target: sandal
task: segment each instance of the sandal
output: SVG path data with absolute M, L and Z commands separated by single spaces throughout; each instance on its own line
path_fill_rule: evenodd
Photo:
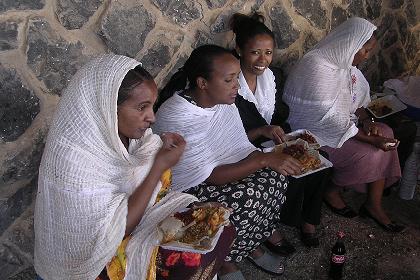
M 278 244 L 273 244 L 267 240 L 263 243 L 266 248 L 272 252 L 279 255 L 284 256 L 288 256 L 296 252 L 296 250 L 294 246 L 287 240 L 284 238 L 277 243 Z
M 284 273 L 284 266 L 283 262 L 284 258 L 273 255 L 267 252 L 263 252 L 265 253 L 261 256 L 257 258 L 252 258 L 249 254 L 248 258 L 252 263 L 265 272 L 274 275 L 280 275 Z
M 244 276 L 240 270 L 238 270 L 222 275 L 217 275 L 218 279 L 221 280 L 245 280 Z
M 333 206 L 326 200 L 324 200 L 324 202 L 332 212 L 343 217 L 348 218 L 353 218 L 357 216 L 358 215 L 353 209 L 346 205 L 344 208 L 337 208 Z

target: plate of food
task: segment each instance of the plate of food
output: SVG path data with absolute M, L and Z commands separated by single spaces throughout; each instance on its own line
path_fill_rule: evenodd
M 388 96 L 381 97 L 374 100 L 370 102 L 367 108 L 373 115 L 374 117 L 379 118 L 383 118 L 398 112 L 406 109 L 408 107 L 403 103 L 394 95 L 386 95 Z
M 320 147 L 317 137 L 307 130 L 303 129 L 298 129 L 300 130 L 297 130 L 287 134 L 287 137 L 288 141 L 293 140 L 301 139 L 307 142 L 310 149 L 319 149 Z
M 319 149 L 320 147 L 317 137 L 307 130 L 305 129 L 300 129 L 286 134 L 287 143 L 293 140 L 301 139 L 306 141 L 307 142 L 308 142 L 309 147 L 315 149 Z M 263 151 L 265 152 L 269 152 L 273 150 L 275 146 L 275 143 L 271 140 L 264 142 L 260 145 L 263 147 Z
M 162 241 L 160 246 L 166 249 L 204 254 L 212 251 L 216 245 L 225 225 L 229 224 L 230 211 L 226 208 L 209 204 L 205 204 L 199 207 L 184 210 L 174 214 L 166 218 L 159 224 L 158 229 Z
M 291 175 L 295 178 L 299 178 L 319 171 L 334 166 L 331 162 L 321 155 L 318 150 L 320 146 L 315 136 L 306 130 L 298 130 L 288 134 L 288 141 L 278 145 L 274 147 L 275 152 L 279 152 L 284 153 L 290 155 L 296 159 L 301 163 L 302 167 L 301 174 L 297 175 Z

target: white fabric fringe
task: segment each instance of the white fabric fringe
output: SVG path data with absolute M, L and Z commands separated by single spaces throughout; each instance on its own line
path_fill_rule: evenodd
M 293 130 L 300 129 L 307 129 L 317 136 L 321 144 L 336 148 L 342 146 L 345 141 L 357 134 L 358 130 L 354 123 L 350 120 L 352 98 L 351 93 L 351 76 L 350 69 L 355 55 L 371 37 L 376 27 L 366 20 L 359 18 L 351 18 L 340 25 L 323 39 L 309 52 L 301 59 L 286 81 L 283 98 L 290 108 L 289 122 Z
M 44 280 L 95 279 L 114 255 L 124 236 L 126 226 L 127 202 L 130 195 L 144 179 L 150 170 L 155 155 L 161 146 L 161 140 L 148 129 L 142 139 L 130 140 L 129 153 L 118 137 L 117 110 L 117 95 L 119 87 L 126 73 L 140 63 L 128 57 L 113 55 L 103 55 L 91 61 L 75 74 L 61 98 L 48 135 L 39 173 L 38 189 L 35 210 L 35 244 L 34 263 L 36 271 Z M 156 235 L 150 236 L 157 223 L 171 213 L 184 207 L 197 199 L 185 194 L 173 193 L 153 207 L 155 198 L 161 186 L 159 182 L 149 203 L 147 212 L 134 232 L 127 248 L 128 268 L 126 279 L 145 279 L 151 251 L 157 243 Z

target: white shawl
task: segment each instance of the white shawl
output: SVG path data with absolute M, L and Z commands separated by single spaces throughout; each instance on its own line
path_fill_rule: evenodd
M 359 18 L 351 18 L 337 27 L 304 56 L 289 76 L 286 82 L 283 98 L 290 108 L 289 122 L 293 130 L 300 129 L 308 129 L 318 137 L 320 144 L 332 147 L 341 147 L 345 141 L 357 134 L 358 129 L 350 117 L 352 100 L 351 91 L 351 76 L 350 69 L 355 55 L 371 37 L 376 27 L 366 20 Z
M 266 120 L 267 124 L 270 124 L 275 107 L 276 87 L 275 81 L 275 77 L 272 71 L 267 68 L 262 75 L 257 76 L 257 84 L 255 94 L 250 90 L 246 80 L 242 72 L 240 73 L 239 78 L 240 89 L 238 90 L 238 94 L 242 96 L 246 100 L 254 104 L 262 117 Z
M 182 191 L 198 185 L 206 180 L 210 175 L 215 167 L 226 164 L 235 163 L 245 158 L 256 149 L 249 141 L 245 132 L 238 110 L 234 104 L 230 105 L 217 105 L 211 108 L 202 108 L 192 104 L 182 97 L 176 94 L 166 101 L 159 109 L 156 115 L 156 121 L 152 129 L 157 133 L 161 133 L 167 131 L 171 131 L 179 133 L 185 138 L 187 144 L 184 153 L 179 162 L 173 169 L 173 189 Z
M 137 66 L 139 62 L 125 56 L 105 55 L 93 60 L 77 72 L 62 95 L 47 140 L 39 172 L 38 190 L 35 208 L 35 244 L 34 263 L 37 273 L 45 280 L 75 279 L 94 280 L 114 255 L 118 246 L 123 239 L 126 226 L 127 202 L 130 195 L 143 180 L 150 170 L 155 155 L 161 145 L 161 140 L 148 129 L 142 139 L 130 140 L 128 152 L 118 137 L 117 120 L 117 92 L 122 81 L 127 72 Z M 161 186 L 160 182 L 156 188 L 143 218 L 135 230 L 127 248 L 127 270 L 126 279 L 144 279 L 153 247 L 156 243 L 156 224 L 171 213 L 187 205 L 196 199 L 191 196 L 174 192 L 153 207 L 155 198 Z
M 355 121 L 356 126 L 358 122 L 358 118 L 355 114 L 357 109 L 362 107 L 366 108 L 368 104 L 369 104 L 371 100 L 370 95 L 370 87 L 368 82 L 361 71 L 356 67 L 352 66 L 350 70 L 351 70 L 351 78 L 352 82 L 351 91 L 352 101 L 350 109 L 351 119 Z

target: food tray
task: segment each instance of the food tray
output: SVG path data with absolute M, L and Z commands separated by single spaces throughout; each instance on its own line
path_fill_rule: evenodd
M 287 134 L 286 133 L 288 140 L 292 140 L 296 139 L 299 135 L 306 134 L 308 134 L 315 138 L 315 139 L 317 143 L 308 143 L 310 148 L 315 149 L 319 149 L 320 147 L 319 143 L 319 139 L 313 134 L 309 131 L 305 129 L 298 129 L 300 130 L 296 130 Z
M 314 173 L 333 166 L 331 162 L 320 154 L 319 154 L 318 150 L 320 147 L 319 143 L 319 139 L 309 131 L 304 129 L 300 129 L 287 134 L 288 141 L 284 143 L 278 145 L 278 147 L 284 147 L 295 144 L 301 141 L 305 142 L 306 145 L 308 143 L 296 137 L 305 133 L 312 135 L 318 143 L 314 144 L 309 144 L 309 153 L 316 153 L 319 157 L 320 162 L 321 160 L 321 165 L 318 169 L 310 170 L 302 174 L 296 175 L 289 175 L 295 178 L 300 178 Z M 263 152 L 270 152 L 274 150 L 276 146 L 275 146 L 274 142 L 270 140 L 265 142 L 261 144 L 264 148 L 263 147 Z
M 406 109 L 408 107 L 400 101 L 395 95 L 386 95 L 386 96 L 378 98 L 370 102 L 368 106 L 367 105 L 367 110 L 372 113 L 372 115 L 376 118 L 383 118 L 398 112 Z M 392 111 L 386 114 L 382 115 L 377 115 L 374 110 L 371 109 L 372 105 L 387 106 L 392 109 Z
M 215 247 L 223 231 L 225 225 L 229 225 L 229 217 L 231 213 L 229 210 L 229 213 L 226 218 L 225 222 L 226 223 L 221 225 L 216 233 L 211 237 L 209 237 L 209 246 L 206 248 L 198 248 L 195 246 L 185 243 L 177 241 L 176 240 L 164 243 L 159 245 L 161 247 L 165 249 L 179 251 L 195 253 L 204 254 L 208 253 L 214 250 Z M 185 208 L 177 212 L 180 213 L 185 212 L 190 210 L 189 208 Z M 203 205 L 199 207 L 196 208 L 204 208 L 207 206 Z M 158 231 L 161 232 L 160 228 Z
M 302 174 L 298 175 L 289 175 L 295 178 L 300 178 L 314 173 L 322 170 L 328 168 L 332 167 L 333 165 L 331 162 L 321 155 L 319 155 L 319 158 L 321 162 L 321 166 L 317 169 L 313 170 L 310 170 Z
M 211 239 L 210 237 L 210 247 L 206 249 L 198 249 L 188 244 L 179 242 L 177 241 L 173 241 L 163 244 L 159 246 L 165 249 L 179 251 L 195 253 L 204 254 L 208 253 L 214 250 L 215 246 L 216 246 L 219 239 L 224 228 L 224 226 L 221 226 L 216 233 Z
M 297 130 L 286 134 L 286 139 L 287 137 L 288 141 L 296 139 L 297 136 L 304 134 L 309 134 L 314 137 L 317 142 L 319 143 L 319 139 L 313 134 L 309 131 L 305 129 L 299 129 Z M 261 143 L 261 145 L 263 148 L 263 152 L 270 152 L 274 149 L 275 143 L 271 140 Z M 317 149 L 321 146 L 318 144 L 309 144 L 310 147 L 316 149 Z

